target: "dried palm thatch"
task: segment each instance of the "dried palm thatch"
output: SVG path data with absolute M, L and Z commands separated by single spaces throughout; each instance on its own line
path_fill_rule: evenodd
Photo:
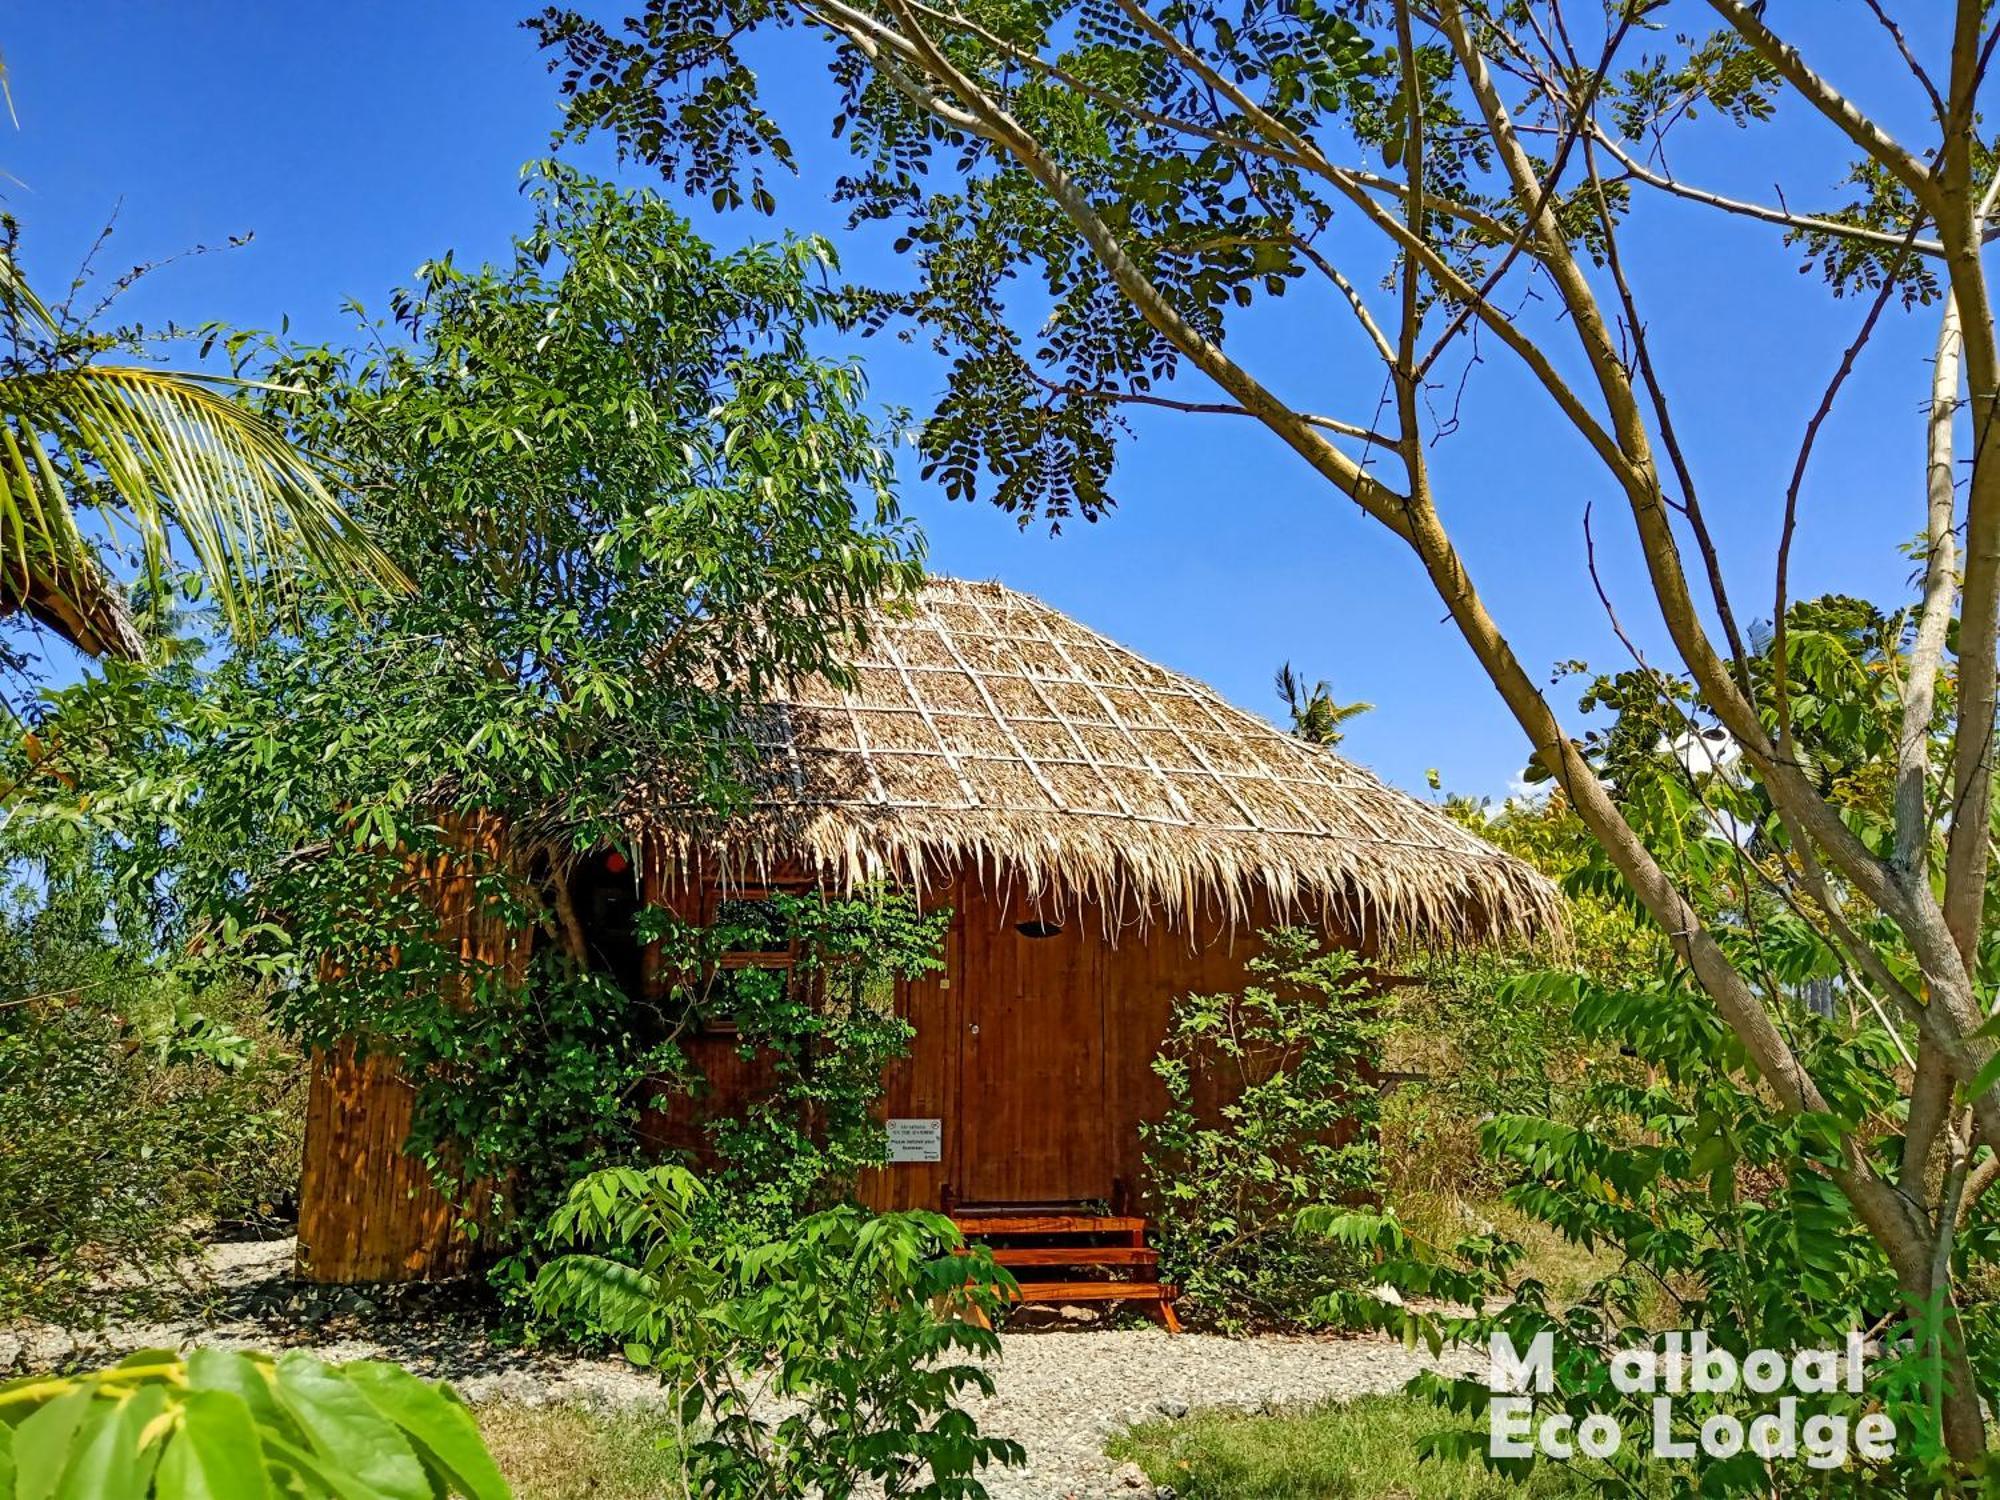
M 1416 798 L 1224 701 L 1203 684 L 1149 662 L 1033 598 L 993 583 L 935 578 L 876 612 L 845 687 L 817 678 L 767 707 L 750 727 L 749 804 L 720 821 L 696 815 L 662 786 L 636 791 L 626 821 L 642 845 L 677 863 L 704 852 L 746 875 L 781 861 L 803 861 L 842 886 L 884 878 L 922 887 L 963 868 L 1111 913 L 1176 915 L 1214 907 L 1239 920 L 1257 905 L 1333 919 L 1346 931 L 1387 941 L 1524 934 L 1560 926 L 1561 899 L 1546 880 Z

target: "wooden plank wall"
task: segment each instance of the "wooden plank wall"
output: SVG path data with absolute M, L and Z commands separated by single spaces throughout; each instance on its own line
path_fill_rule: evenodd
M 937 1163 L 902 1163 L 862 1174 L 856 1195 L 870 1207 L 882 1211 L 940 1207 L 942 1193 L 953 1174 L 955 1143 L 954 1120 L 958 1100 L 960 1053 L 957 1041 L 963 1023 L 959 1004 L 965 970 L 966 892 L 970 882 L 956 882 L 933 893 L 929 904 L 952 907 L 954 916 L 946 935 L 943 970 L 897 986 L 898 1013 L 916 1029 L 909 1056 L 891 1066 L 886 1076 L 882 1112 L 887 1117 L 944 1120 L 943 1159 Z
M 1141 1123 L 1162 1114 L 1167 1096 L 1151 1066 L 1178 995 L 1239 990 L 1260 929 L 1277 922 L 1261 903 L 1239 921 L 1208 910 L 1108 933 L 1097 911 L 1041 911 L 1019 891 L 992 889 L 968 874 L 934 890 L 928 901 L 953 907 L 943 972 L 898 986 L 897 1007 L 916 1029 L 912 1052 L 885 1077 L 884 1116 L 942 1121 L 941 1161 L 900 1163 L 864 1175 L 859 1196 L 875 1209 L 939 1208 L 946 1202 L 1126 1198 L 1145 1208 Z M 300 1220 L 300 1272 L 325 1281 L 407 1279 L 455 1274 L 468 1266 L 471 1251 L 421 1165 L 403 1153 L 412 1091 L 389 1059 L 355 1060 L 345 1053 L 316 1061 L 309 1106 Z M 738 1107 L 768 1085 L 768 1068 L 740 1054 L 733 1035 L 685 1038 L 683 1044 L 707 1081 L 696 1096 L 661 1090 L 642 1121 L 641 1137 L 654 1151 L 691 1151 L 700 1161 L 705 1122 Z M 441 913 L 467 947 L 497 960 L 526 946 L 475 928 L 458 874 L 433 869 Z M 710 899 L 699 880 L 668 887 L 657 876 L 648 881 L 648 898 L 695 917 Z M 1062 921 L 1060 937 L 1024 938 L 1015 924 L 1039 918 Z M 961 1100 L 980 1109 L 976 1122 L 961 1118 Z M 968 1038 L 974 1020 L 996 1030 Z M 1203 1097 L 1197 1105 L 1210 1112 L 1222 1101 Z
M 1127 1197 L 1136 1208 L 1146 1206 L 1141 1123 L 1161 1117 L 1167 1094 L 1152 1066 L 1177 996 L 1239 991 L 1249 979 L 1244 965 L 1259 951 L 1256 931 L 1280 924 L 1277 914 L 1260 901 L 1239 921 L 1211 909 L 1108 933 L 1097 911 L 1040 911 L 1018 891 L 995 891 L 967 877 L 939 894 L 954 910 L 943 975 L 903 987 L 898 1004 L 917 1030 L 910 1057 L 892 1066 L 885 1081 L 884 1114 L 891 1118 L 939 1119 L 943 1126 L 942 1160 L 936 1164 L 898 1163 L 865 1175 L 859 1196 L 875 1209 L 939 1208 L 946 1188 L 955 1203 Z M 1018 1069 L 968 1035 L 971 1023 L 1004 1012 L 1040 1052 L 1018 1060 Z M 1064 1184 L 1052 1192 L 1043 1140 L 1051 1123 L 1069 1135 Z M 1062 919 L 1062 937 L 1023 938 L 1015 924 L 1038 916 Z M 1081 1033 L 1102 1013 L 1101 1080 L 1089 1078 L 1091 1045 Z M 969 1084 L 966 1072 L 986 1062 L 1007 1075 Z M 959 1119 L 960 1100 L 985 1104 L 980 1120 Z M 1196 1107 L 1211 1116 L 1223 1101 L 1204 1091 Z M 1025 1156 L 1013 1134 L 1035 1142 Z M 1347 943 L 1345 935 L 1328 931 L 1328 942 Z

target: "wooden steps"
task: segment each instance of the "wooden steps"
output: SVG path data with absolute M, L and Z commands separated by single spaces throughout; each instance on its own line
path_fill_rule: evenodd
M 992 1258 L 997 1264 L 1008 1267 L 1095 1265 L 1157 1265 L 1159 1253 L 1147 1247 L 1118 1246 L 1058 1247 L 1002 1247 L 991 1249 Z
M 1131 1216 L 1060 1214 L 1041 1215 L 1025 1214 L 982 1214 L 975 1212 L 961 1212 L 952 1217 L 962 1234 L 983 1239 L 1011 1236 L 1126 1235 L 1143 1234 L 1146 1222 L 1144 1218 Z
M 1012 1300 L 1024 1303 L 1130 1302 L 1143 1305 L 1172 1334 L 1181 1330 L 1172 1306 L 1178 1289 L 1158 1279 L 1158 1253 L 1145 1243 L 1146 1220 L 1130 1215 L 1105 1215 L 960 1212 L 952 1220 L 968 1241 L 984 1244 L 997 1264 L 1014 1272 L 1018 1284 Z M 1095 1279 L 1080 1279 L 1079 1274 L 1098 1268 L 1106 1274 Z
M 1167 1300 L 1164 1287 L 1121 1281 L 1036 1281 L 1019 1283 L 1013 1301 L 1049 1304 L 1097 1301 L 1133 1301 L 1156 1302 L 1163 1306 Z

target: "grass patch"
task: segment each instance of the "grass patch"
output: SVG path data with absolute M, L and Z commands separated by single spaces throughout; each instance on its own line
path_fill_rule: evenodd
M 670 1428 L 671 1418 L 663 1408 L 639 1407 L 607 1412 L 570 1404 L 534 1407 L 502 1402 L 475 1408 L 475 1416 L 493 1454 L 519 1500 L 665 1500 L 684 1495 L 677 1456 L 654 1445 Z
M 1147 1423 L 1113 1439 L 1107 1450 L 1113 1458 L 1137 1462 L 1156 1485 L 1171 1486 L 1179 1500 L 1522 1500 L 1522 1496 L 1546 1500 L 1585 1493 L 1579 1485 L 1552 1470 L 1540 1470 L 1524 1485 L 1492 1474 L 1476 1461 L 1418 1460 L 1417 1443 L 1422 1436 L 1464 1423 L 1428 1404 L 1404 1396 L 1378 1396 L 1272 1416 L 1201 1411 L 1181 1421 Z
M 1446 1246 L 1470 1234 L 1494 1234 L 1519 1242 L 1527 1256 L 1516 1274 L 1542 1282 L 1552 1303 L 1562 1306 L 1578 1298 L 1594 1282 L 1620 1269 L 1623 1259 L 1611 1249 L 1587 1250 L 1494 1196 L 1471 1198 L 1428 1192 L 1409 1192 L 1391 1197 L 1392 1207 L 1413 1235 Z

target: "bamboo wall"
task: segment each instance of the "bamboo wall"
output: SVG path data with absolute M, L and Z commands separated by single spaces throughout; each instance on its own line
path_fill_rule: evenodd
M 392 1057 L 379 1054 L 357 1059 L 351 1045 L 314 1059 L 305 1124 L 306 1144 L 300 1186 L 298 1274 L 312 1281 L 344 1283 L 432 1280 L 465 1274 L 472 1266 L 473 1241 L 457 1228 L 460 1212 L 435 1188 L 428 1167 L 402 1149 L 410 1131 L 414 1090 Z
M 383 1049 L 360 1056 L 352 1043 L 314 1057 L 309 1088 L 299 1200 L 297 1271 L 305 1279 L 333 1283 L 428 1280 L 464 1274 L 473 1262 L 473 1242 L 459 1227 L 464 1215 L 437 1190 L 427 1166 L 402 1148 L 410 1133 L 415 1091 L 393 1054 Z M 473 869 L 499 853 L 498 829 L 491 819 L 473 819 L 460 825 L 455 835 L 466 852 L 460 858 L 427 860 L 414 866 L 411 878 L 426 889 L 439 914 L 441 939 L 456 943 L 461 957 L 493 964 L 525 963 L 527 939 L 499 928 L 483 916 L 472 892 Z M 488 1213 L 492 1195 L 479 1183 L 469 1192 L 464 1212 L 477 1221 Z

